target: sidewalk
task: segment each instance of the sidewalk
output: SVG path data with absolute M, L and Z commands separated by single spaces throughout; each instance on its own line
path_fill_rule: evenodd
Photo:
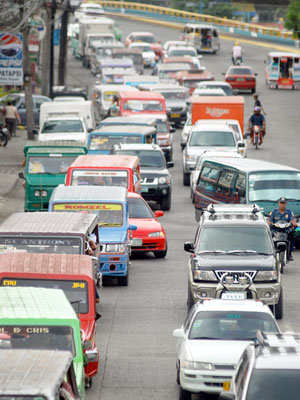
M 16 185 L 19 180 L 18 175 L 19 172 L 23 171 L 22 162 L 24 158 L 23 148 L 27 139 L 27 130 L 17 130 L 17 136 L 12 138 L 8 143 L 6 147 L 0 147 L 0 197 L 9 196 L 14 189 Z

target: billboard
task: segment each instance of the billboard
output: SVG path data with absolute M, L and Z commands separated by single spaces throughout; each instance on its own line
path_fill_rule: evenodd
M 23 39 L 22 34 L 18 33 L 14 34 L 7 32 L 0 32 L 0 85 L 23 85 Z

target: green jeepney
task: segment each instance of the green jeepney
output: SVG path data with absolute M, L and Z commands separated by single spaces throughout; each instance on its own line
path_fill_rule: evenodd
M 48 211 L 48 203 L 54 188 L 60 184 L 64 183 L 66 173 L 68 168 L 79 155 L 83 155 L 87 153 L 87 148 L 85 144 L 72 141 L 60 141 L 44 142 L 33 141 L 26 143 L 24 149 L 25 161 L 25 173 L 20 173 L 18 177 L 25 179 L 25 200 L 24 211 Z
M 71 305 L 67 299 L 63 291 L 59 289 L 49 289 L 34 287 L 0 287 L 0 358 L 1 356 L 1 350 L 9 348 L 47 350 L 68 351 L 72 352 L 76 381 L 82 400 L 85 396 L 85 383 L 83 351 L 81 341 L 80 323 Z

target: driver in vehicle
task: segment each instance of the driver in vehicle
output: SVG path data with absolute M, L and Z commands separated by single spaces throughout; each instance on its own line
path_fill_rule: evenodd
M 273 236 L 276 229 L 274 226 L 278 221 L 291 222 L 293 228 L 289 228 L 290 251 L 289 252 L 288 257 L 289 261 L 293 261 L 292 250 L 293 252 L 294 244 L 293 231 L 296 226 L 297 228 L 297 224 L 294 215 L 294 213 L 290 210 L 286 208 L 287 202 L 286 198 L 285 197 L 281 197 L 278 202 L 278 208 L 273 210 L 270 214 L 269 221 L 268 221 L 271 229 L 272 235 Z

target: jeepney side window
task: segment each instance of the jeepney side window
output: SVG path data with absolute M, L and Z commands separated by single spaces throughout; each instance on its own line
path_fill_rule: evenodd
M 274 57 L 276 58 L 273 58 L 272 66 L 272 70 L 278 70 L 279 65 L 279 61 L 278 57 Z
M 208 166 L 204 166 L 202 170 L 197 184 L 198 188 L 205 190 L 205 191 L 214 192 L 218 178 L 219 173 L 219 169 L 210 167 Z
M 244 204 L 246 203 L 246 178 L 244 174 L 240 173 L 237 176 L 236 184 L 235 186 L 235 190 L 234 194 L 236 195 L 238 200 L 237 203 Z
M 300 70 L 300 59 L 298 58 L 294 58 L 294 70 L 295 72 L 299 72 Z

